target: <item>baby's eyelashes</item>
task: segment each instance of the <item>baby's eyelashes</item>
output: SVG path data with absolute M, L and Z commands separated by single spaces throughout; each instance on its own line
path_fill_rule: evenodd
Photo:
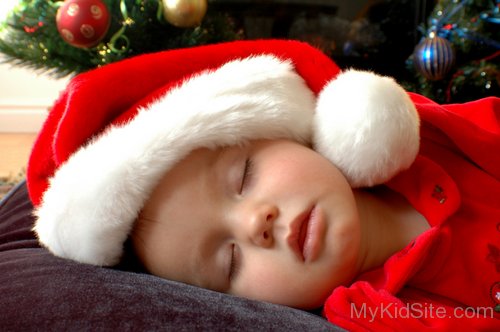
M 250 186 L 254 173 L 253 175 L 254 168 L 254 164 L 251 158 L 246 158 L 242 174 L 239 191 L 239 194 L 244 194 L 245 190 Z

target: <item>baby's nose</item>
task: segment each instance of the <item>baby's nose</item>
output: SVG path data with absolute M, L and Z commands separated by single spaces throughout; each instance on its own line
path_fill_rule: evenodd
M 253 209 L 248 220 L 246 221 L 251 241 L 255 244 L 262 247 L 268 248 L 272 246 L 274 242 L 274 235 L 273 233 L 275 220 L 276 220 L 279 214 L 279 210 L 275 205 L 269 204 L 261 204 Z

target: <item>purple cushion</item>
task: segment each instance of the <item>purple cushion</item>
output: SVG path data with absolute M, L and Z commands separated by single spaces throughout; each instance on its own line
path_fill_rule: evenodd
M 173 330 L 177 331 L 208 330 L 250 330 L 336 331 L 340 330 L 317 315 L 281 306 L 239 298 L 183 284 L 165 280 L 150 275 L 85 265 L 54 257 L 39 245 L 31 229 L 33 221 L 31 205 L 25 184 L 21 183 L 0 202 L 0 327 L 5 331 L 48 330 L 88 330 L 103 329 L 130 330 Z

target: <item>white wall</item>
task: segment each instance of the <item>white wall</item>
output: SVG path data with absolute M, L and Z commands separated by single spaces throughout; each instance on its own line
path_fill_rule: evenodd
M 0 54 L 0 133 L 11 132 L 37 132 L 40 128 L 47 114 L 48 108 L 64 87 L 68 79 L 57 80 L 44 75 L 38 75 L 32 71 L 3 63 L 4 59 L 2 54 Z M 19 2 L 18 0 L 0 0 L 0 24 L 4 20 L 7 15 Z
M 0 66 L 0 133 L 4 132 L 37 132 L 40 128 L 47 114 L 49 108 L 64 88 L 69 78 L 57 79 L 51 77 L 47 75 L 38 74 L 25 68 L 15 67 L 10 64 L 1 63 Z

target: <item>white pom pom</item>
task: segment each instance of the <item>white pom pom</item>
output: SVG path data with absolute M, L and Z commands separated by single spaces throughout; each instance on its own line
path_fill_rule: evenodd
M 399 172 L 409 167 L 415 159 L 419 149 L 419 117 L 414 105 L 406 92 L 392 78 L 379 76 L 373 73 L 350 70 L 340 74 L 333 80 L 327 84 L 318 97 L 315 119 L 314 137 L 313 141 L 315 150 L 322 154 L 335 164 L 343 173 L 353 187 L 361 187 L 377 185 L 387 181 Z

